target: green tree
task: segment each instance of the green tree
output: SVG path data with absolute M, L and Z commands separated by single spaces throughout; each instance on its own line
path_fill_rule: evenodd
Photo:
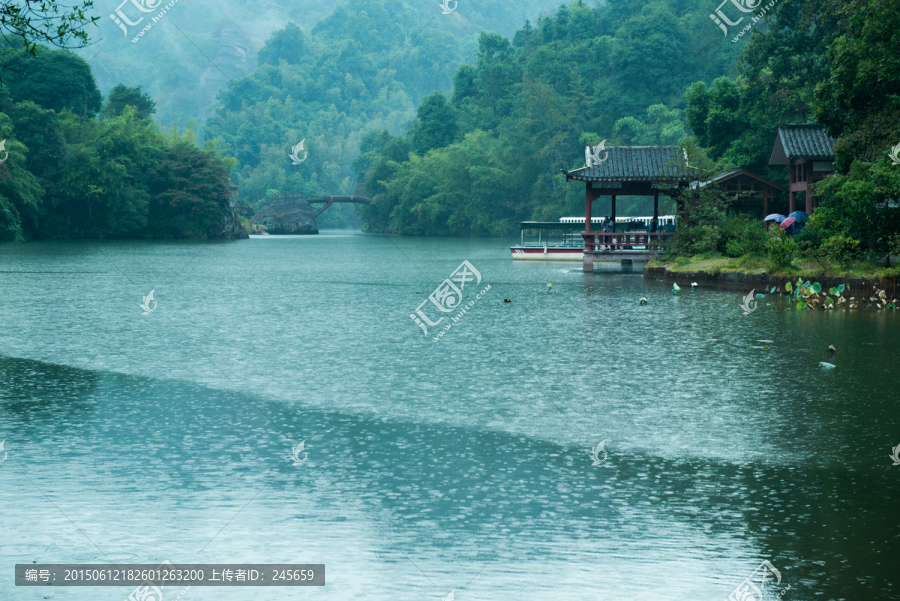
M 41 236 L 53 238 L 131 238 L 146 236 L 148 201 L 148 177 L 153 164 L 163 151 L 164 142 L 152 122 L 136 120 L 130 108 L 121 116 L 100 121 L 92 120 L 85 122 L 79 117 L 68 112 L 61 114 L 61 123 L 64 135 L 68 142 L 65 163 L 48 199 L 52 208 L 42 223 Z
M 38 221 L 42 211 L 42 199 L 44 192 L 37 178 L 25 168 L 28 150 L 26 146 L 13 138 L 14 130 L 13 123 L 6 114 L 0 112 L 0 135 L 5 140 L 3 152 L 6 158 L 0 166 L 0 240 L 11 241 L 21 241 L 33 233 L 38 226 Z
M 293 23 L 288 23 L 284 29 L 277 31 L 267 40 L 257 56 L 259 64 L 268 64 L 277 67 L 282 60 L 291 65 L 298 65 L 304 54 L 304 37 L 301 29 Z
M 445 95 L 440 92 L 435 92 L 424 99 L 417 110 L 417 122 L 411 133 L 412 142 L 417 153 L 423 155 L 432 149 L 444 147 L 454 142 L 457 134 L 456 116 Z
M 893 3 L 870 0 L 854 0 L 838 2 L 831 0 L 821 0 L 825 12 L 839 19 L 839 35 L 828 48 L 829 77 L 821 79 L 816 88 L 814 103 L 816 118 L 836 140 L 837 168 L 844 173 L 848 171 L 853 160 L 877 161 L 890 148 L 900 142 L 900 41 L 897 33 L 900 29 L 900 7 Z
M 100 111 L 102 98 L 89 65 L 86 61 L 68 50 L 51 50 L 43 48 L 34 56 L 15 57 L 8 62 L 9 71 L 4 75 L 4 82 L 8 88 L 14 102 L 29 100 L 44 108 L 59 112 L 67 108 L 78 114 L 92 117 Z
M 156 104 L 150 95 L 141 91 L 141 86 L 129 87 L 122 84 L 117 84 L 110 92 L 103 107 L 101 114 L 104 117 L 120 116 L 124 111 L 126 106 L 131 106 L 134 110 L 134 114 L 137 119 L 146 119 L 156 112 Z
M 212 151 L 203 151 L 187 141 L 179 141 L 166 151 L 151 172 L 150 192 L 154 195 L 150 206 L 148 228 L 150 234 L 156 238 L 215 238 L 221 235 L 224 215 L 228 209 L 230 193 L 228 185 L 228 170 L 225 162 Z
M 648 107 L 646 117 L 642 120 L 632 117 L 627 117 L 617 120 L 614 129 L 614 133 L 623 145 L 645 146 L 650 145 L 678 145 L 686 135 L 685 125 L 679 109 L 668 109 L 663 103 Z

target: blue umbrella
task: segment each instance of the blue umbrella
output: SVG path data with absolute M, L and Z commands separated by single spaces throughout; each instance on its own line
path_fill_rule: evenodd
M 770 221 L 774 220 L 776 223 L 780 223 L 787 218 L 783 215 L 779 214 L 771 214 L 767 216 L 766 216 L 763 221 Z
M 807 221 L 808 217 L 807 213 L 803 211 L 793 211 L 789 216 L 795 218 L 797 222 L 801 223 L 805 223 Z

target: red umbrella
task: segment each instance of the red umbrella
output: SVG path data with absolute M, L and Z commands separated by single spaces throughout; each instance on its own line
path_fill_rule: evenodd
M 796 217 L 788 217 L 779 224 L 779 227 L 783 229 L 787 229 L 789 227 L 796 221 Z

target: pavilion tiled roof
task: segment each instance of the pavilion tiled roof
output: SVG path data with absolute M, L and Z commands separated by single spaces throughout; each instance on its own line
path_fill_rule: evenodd
M 606 148 L 608 159 L 601 163 L 566 172 L 567 179 L 594 182 L 623 182 L 638 181 L 661 182 L 684 182 L 697 178 L 697 170 L 688 167 L 682 148 L 677 146 L 615 146 Z
M 826 134 L 822 126 L 814 124 L 795 125 L 783 125 L 779 127 L 775 144 L 769 164 L 787 164 L 792 159 L 804 159 L 831 162 L 835 161 L 835 156 L 832 139 Z
M 709 184 L 720 184 L 738 176 L 745 175 L 770 187 L 784 192 L 785 188 L 771 181 L 761 177 L 756 174 L 744 169 L 738 169 L 719 173 L 708 180 L 700 182 L 692 182 L 690 186 L 692 189 L 697 188 L 701 188 Z

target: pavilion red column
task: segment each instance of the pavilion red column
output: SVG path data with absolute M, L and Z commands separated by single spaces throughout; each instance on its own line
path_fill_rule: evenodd
M 806 192 L 806 212 L 809 216 L 813 211 L 813 199 L 811 185 L 812 174 L 809 168 L 812 166 L 812 162 L 807 162 L 804 168 L 804 180 Z
M 591 206 L 594 199 L 592 187 L 591 182 L 586 182 L 586 190 L 585 213 L 585 232 L 591 232 Z
M 586 182 L 585 213 L 585 233 L 591 233 L 591 206 L 593 201 L 597 196 L 592 187 L 592 182 Z M 583 253 L 583 272 L 593 272 L 593 254 L 594 246 L 592 237 L 584 237 L 585 246 Z
M 658 224 L 658 209 L 659 195 L 655 193 L 654 198 L 654 204 L 652 225 L 651 229 L 654 233 L 659 231 Z

